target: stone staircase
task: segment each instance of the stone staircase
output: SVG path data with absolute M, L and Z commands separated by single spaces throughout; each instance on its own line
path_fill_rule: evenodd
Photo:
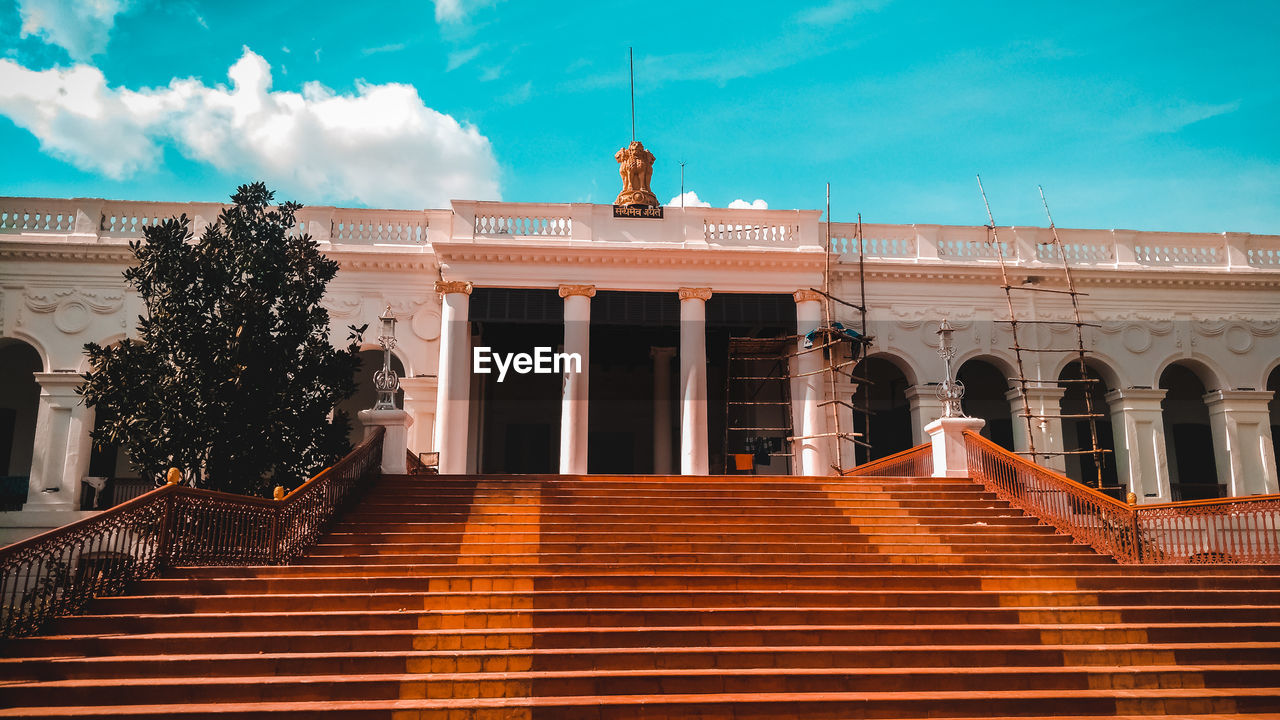
M 886 478 L 520 476 L 510 477 L 386 476 L 305 556 L 285 567 L 182 568 L 136 586 L 131 595 L 96 600 L 85 615 L 59 620 L 46 635 L 8 642 L 0 662 L 0 717 L 269 718 L 823 718 L 1112 717 L 1280 718 L 1280 567 L 1120 566 L 1006 506 L 968 479 Z

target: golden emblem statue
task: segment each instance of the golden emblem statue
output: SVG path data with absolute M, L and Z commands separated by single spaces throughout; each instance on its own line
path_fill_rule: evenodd
M 653 164 L 656 157 L 643 147 L 641 142 L 633 140 L 628 147 L 620 149 L 615 155 L 615 159 L 620 165 L 619 170 L 623 183 L 623 187 L 614 204 L 620 206 L 659 207 L 658 200 L 650 188 Z

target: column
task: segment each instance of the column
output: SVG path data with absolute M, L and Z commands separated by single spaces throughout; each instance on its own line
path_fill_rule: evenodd
M 672 430 L 671 399 L 671 363 L 676 354 L 676 347 L 652 347 L 650 355 L 653 360 L 653 376 L 654 409 L 653 432 L 654 474 L 669 474 L 673 472 L 672 459 Z
M 463 474 L 467 468 L 467 437 L 471 378 L 470 357 L 469 296 L 472 290 L 472 283 L 459 281 L 437 281 L 435 288 L 442 296 L 442 309 L 436 419 L 434 431 L 434 447 L 440 454 L 440 473 L 445 474 Z
M 811 437 L 828 431 L 822 417 L 823 385 L 823 352 L 817 351 L 803 352 L 796 357 L 795 370 L 796 377 L 793 387 L 796 393 L 796 400 L 793 405 L 796 416 L 793 425 L 795 436 L 801 438 L 793 442 L 793 451 L 797 460 L 798 473 L 805 475 L 826 475 L 830 473 L 828 458 L 828 438 Z M 793 293 L 797 307 L 797 318 L 798 350 L 803 351 L 804 336 L 821 325 L 822 314 L 821 295 L 811 290 L 800 290 Z M 815 339 L 814 345 L 820 344 L 821 340 Z
M 561 418 L 559 470 L 561 474 L 586 474 L 588 458 L 588 401 L 590 298 L 597 293 L 593 285 L 560 285 L 559 294 L 564 301 L 564 353 L 581 357 L 580 367 L 571 361 L 566 363 L 563 382 Z
M 930 436 L 924 431 L 925 426 L 942 417 L 943 413 L 943 402 L 937 395 L 938 384 L 908 386 L 904 393 L 909 404 L 912 427 L 913 442 L 917 445 L 930 441 Z
M 429 452 L 435 450 L 434 435 L 435 417 L 437 409 L 437 396 L 438 380 L 436 376 L 419 376 L 400 379 L 400 386 L 404 393 L 403 399 L 404 409 L 413 420 L 408 437 L 408 448 L 416 455 L 421 452 Z
M 1109 391 L 1105 396 L 1112 413 L 1116 467 L 1119 479 L 1127 484 L 1128 490 L 1136 495 L 1140 503 L 1159 503 L 1171 501 L 1171 489 L 1162 411 L 1162 401 L 1166 393 L 1163 389 L 1129 389 Z
M 1060 417 L 1033 418 L 1035 448 L 1037 452 L 1059 452 L 1064 451 L 1062 421 Z M 1055 416 L 1061 414 L 1061 399 L 1065 393 L 1065 387 L 1035 387 L 1029 386 L 1027 390 L 1028 402 L 1032 415 Z M 1010 404 L 1015 451 L 1029 451 L 1028 427 L 1021 389 L 1016 388 L 1007 392 L 1005 396 Z M 1034 461 L 1061 474 L 1066 472 L 1065 456 L 1061 455 L 1035 456 Z
M 84 405 L 74 390 L 85 381 L 79 373 L 35 373 L 34 378 L 41 387 L 37 417 L 28 495 L 23 510 L 80 510 L 80 483 L 87 475 L 91 446 L 90 437 L 95 413 Z
M 710 288 L 680 288 L 678 292 L 680 300 L 680 368 L 681 436 L 681 473 L 685 475 L 709 475 L 709 465 L 705 336 L 705 304 L 712 294 Z
M 1277 468 L 1268 405 L 1273 395 L 1272 391 L 1240 391 L 1218 390 L 1203 395 L 1209 411 L 1219 483 L 1225 481 L 1229 497 L 1277 493 Z

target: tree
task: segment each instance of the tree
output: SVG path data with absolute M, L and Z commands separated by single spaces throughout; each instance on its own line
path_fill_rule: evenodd
M 354 374 L 359 365 L 354 335 L 345 351 L 334 348 L 328 339 L 329 315 L 319 303 L 339 266 L 321 254 L 309 235 L 294 233 L 296 202 L 272 207 L 273 195 L 262 182 L 239 187 L 228 206 L 196 242 L 185 214 L 144 229 L 144 239 L 129 243 L 137 262 L 123 273 L 126 281 L 139 292 L 147 310 L 137 324 L 137 337 L 112 346 L 85 345 L 91 369 L 79 391 L 104 420 L 92 435 L 97 444 L 127 444 L 131 463 L 145 477 L 161 478 L 169 467 L 178 467 L 191 485 L 230 492 L 264 494 L 274 485 L 294 486 L 347 452 L 350 420 L 335 406 L 355 392 Z

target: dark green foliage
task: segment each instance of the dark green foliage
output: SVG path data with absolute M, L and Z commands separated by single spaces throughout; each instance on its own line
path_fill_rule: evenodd
M 123 273 L 145 302 L 146 315 L 139 318 L 136 338 L 111 347 L 86 344 L 91 369 L 80 392 L 105 420 L 93 434 L 95 443 L 127 444 L 132 465 L 145 477 L 161 478 L 169 467 L 179 467 L 186 481 L 201 488 L 264 495 L 276 484 L 292 488 L 348 451 L 349 419 L 334 407 L 355 391 L 356 345 L 336 351 L 328 340 L 329 315 L 319 303 L 339 266 L 321 254 L 310 236 L 291 233 L 298 204 L 286 203 L 272 209 L 273 194 L 261 182 L 239 187 L 229 206 L 196 242 L 185 215 L 145 229 L 144 240 L 129 244 L 138 262 Z

